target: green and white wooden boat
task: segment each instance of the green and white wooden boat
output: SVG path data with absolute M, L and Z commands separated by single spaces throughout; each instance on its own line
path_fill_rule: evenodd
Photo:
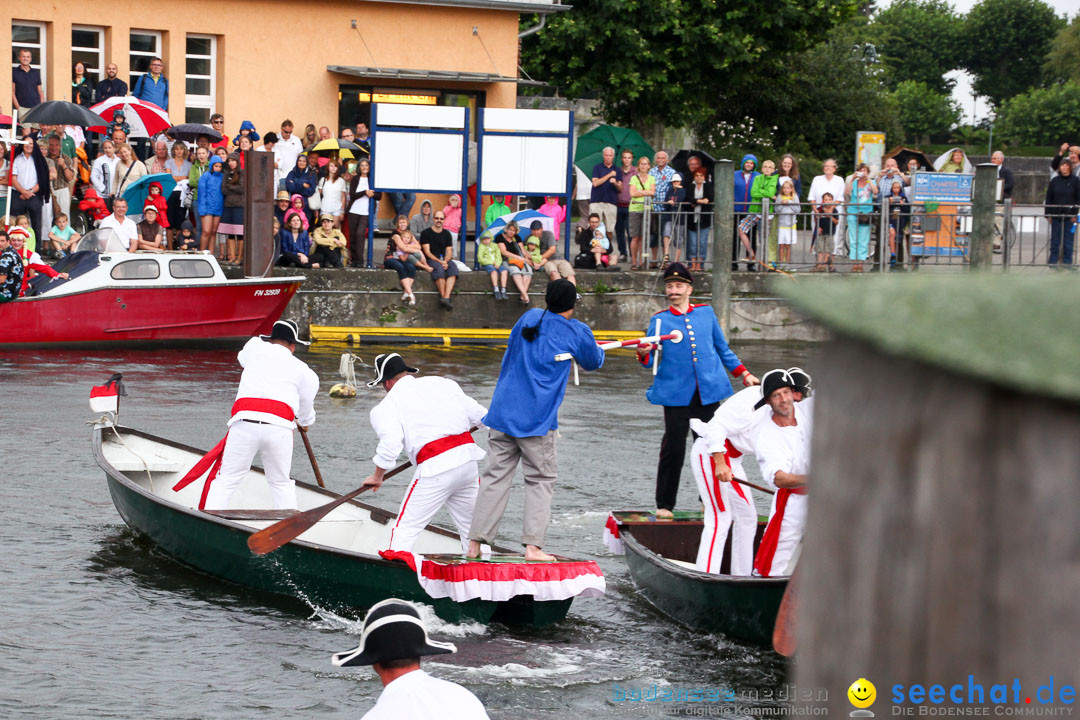
M 726 546 L 720 575 L 695 570 L 695 563 L 703 526 L 702 513 L 676 512 L 673 520 L 657 520 L 653 512 L 617 511 L 610 514 L 605 531 L 605 544 L 614 550 L 620 541 L 631 576 L 644 597 L 664 614 L 698 630 L 721 633 L 731 638 L 771 647 L 774 625 L 789 577 L 761 578 L 723 574 L 730 568 L 730 541 Z M 766 518 L 760 518 L 755 547 L 761 538 Z
M 253 509 L 202 511 L 197 509 L 203 482 L 196 481 L 177 493 L 171 488 L 206 452 L 129 428 L 99 422 L 93 430 L 93 449 L 98 465 L 104 470 L 112 500 L 126 523 L 180 563 L 239 585 L 302 598 L 312 604 L 335 612 L 362 611 L 389 596 L 429 604 L 441 618 L 453 622 L 468 620 L 540 627 L 564 620 L 574 599 L 536 600 L 533 595 L 516 594 L 500 601 L 475 598 L 459 602 L 447 597 L 432 598 L 420 584 L 417 572 L 402 561 L 381 558 L 377 551 L 387 547 L 396 514 L 355 500 L 338 507 L 301 536 L 270 554 L 256 557 L 247 546 L 247 537 L 294 512 L 262 509 L 271 507 L 269 491 L 261 469 L 254 466 L 234 497 L 234 506 Z M 458 572 L 466 565 L 495 568 L 525 564 L 521 555 L 504 548 L 493 548 L 492 560 L 482 564 L 464 560 L 458 534 L 431 524 L 421 534 L 413 550 L 426 560 Z M 296 481 L 299 507 L 303 511 L 329 502 L 340 496 L 312 484 Z M 595 596 L 602 593 L 603 578 L 595 563 L 560 558 L 555 567 L 594 575 L 591 589 L 581 595 Z

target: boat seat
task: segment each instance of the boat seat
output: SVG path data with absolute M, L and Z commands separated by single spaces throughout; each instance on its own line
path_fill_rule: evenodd
M 299 511 L 292 509 L 224 509 L 222 510 L 202 510 L 207 514 L 229 520 L 266 520 L 279 521 L 294 515 Z
M 668 558 L 664 558 L 666 561 L 687 569 L 692 570 L 697 570 L 695 563 Z
M 154 459 L 145 465 L 137 458 L 132 457 L 110 461 L 115 469 L 122 473 L 137 472 L 145 472 L 148 466 L 151 473 L 176 473 L 185 472 L 189 467 L 177 462 Z

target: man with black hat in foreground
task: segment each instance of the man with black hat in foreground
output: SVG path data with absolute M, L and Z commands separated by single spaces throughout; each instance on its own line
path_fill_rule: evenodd
M 366 720 L 487 720 L 488 716 L 482 702 L 468 690 L 454 683 L 433 677 L 420 668 L 421 656 L 455 653 L 457 648 L 452 644 L 431 640 L 415 606 L 405 601 L 392 598 L 374 605 L 366 615 L 359 646 L 351 651 L 334 654 L 332 664 L 340 667 L 372 665 L 384 688 L 374 707 L 362 717 Z
M 483 476 L 470 532 L 469 557 L 480 557 L 482 543 L 493 544 L 508 500 L 511 482 L 520 461 L 526 486 L 523 541 L 526 561 L 550 561 L 556 558 L 541 550 L 550 516 L 551 501 L 557 476 L 556 440 L 559 408 L 563 399 L 572 363 L 555 361 L 555 354 L 570 353 L 577 364 L 587 371 L 600 369 L 605 357 L 588 326 L 572 318 L 577 296 L 575 284 L 563 279 L 548 282 L 546 293 L 546 310 L 531 309 L 521 316 L 511 332 L 489 411 L 482 421 L 489 427 L 488 464 Z
M 362 483 L 376 490 L 382 485 L 384 474 L 396 465 L 398 456 L 404 450 L 415 467 L 413 480 L 404 495 L 397 519 L 391 531 L 389 550 L 411 551 L 416 538 L 445 503 L 460 534 L 464 553 L 477 495 L 479 474 L 478 463 L 486 454 L 473 440 L 470 429 L 479 426 L 488 410 L 463 392 L 454 380 L 435 376 L 413 377 L 419 370 L 408 366 L 397 352 L 377 356 L 375 360 L 375 378 L 366 384 L 369 389 L 381 384 L 387 392 L 386 397 L 370 411 L 370 421 L 380 440 L 374 456 L 375 472 Z
M 664 271 L 665 291 L 670 307 L 653 315 L 645 335 L 666 335 L 678 330 L 683 335 L 679 342 L 665 341 L 658 359 L 655 344 L 644 344 L 638 347 L 638 357 L 643 366 L 650 369 L 659 361 L 654 381 L 646 395 L 651 404 L 663 406 L 665 427 L 658 464 L 656 490 L 656 518 L 672 519 L 684 460 L 690 418 L 709 421 L 722 399 L 732 395 L 733 389 L 724 369 L 742 380 L 744 387 L 759 383 L 729 347 L 713 310 L 709 304 L 690 304 L 694 278 L 682 263 L 672 262 Z
M 808 426 L 794 399 L 793 393 L 797 385 L 787 370 L 777 369 L 765 374 L 762 384 L 762 398 L 755 407 L 769 406 L 771 413 L 770 421 L 762 424 L 755 440 L 757 455 L 764 479 L 779 488 L 773 498 L 769 520 L 754 562 L 754 574 L 763 577 L 790 575 L 793 570 L 791 565 L 805 528 L 807 508 L 806 486 L 810 465 L 810 440 L 806 431 Z
M 217 454 L 220 470 L 216 478 L 212 469 L 199 508 L 226 509 L 234 493 L 246 478 L 256 453 L 260 455 L 274 507 L 280 509 L 297 509 L 295 485 L 290 475 L 293 444 L 293 429 L 297 423 L 305 429 L 316 421 L 313 401 L 319 387 L 319 377 L 307 364 L 294 356 L 297 344 L 310 345 L 298 338 L 298 328 L 293 321 L 279 320 L 273 325 L 271 334 L 251 338 L 237 356 L 243 370 L 225 439 L 173 489 L 180 489 L 206 471 L 204 463 Z M 192 473 L 201 467 L 201 471 L 192 478 Z

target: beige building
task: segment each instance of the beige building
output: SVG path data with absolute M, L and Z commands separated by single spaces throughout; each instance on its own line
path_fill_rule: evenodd
M 95 82 L 103 76 L 106 63 L 116 63 L 119 77 L 132 86 L 156 54 L 163 58 L 170 89 L 168 112 L 173 123 L 206 122 L 212 112 L 224 113 L 226 131 L 235 135 L 242 120 L 251 120 L 260 133 L 277 129 L 285 117 L 292 119 L 300 135 L 307 122 L 330 127 L 336 137 L 341 127 L 367 119 L 372 100 L 477 107 L 514 107 L 518 81 L 519 18 L 524 14 L 544 14 L 569 9 L 557 0 L 369 0 L 348 3 L 341 0 L 304 4 L 267 0 L 198 0 L 134 3 L 109 8 L 76 0 L 25 3 L 6 2 L 0 10 L 0 20 L 9 24 L 12 32 L 0 50 L 16 63 L 19 50 L 30 49 L 34 66 L 41 70 L 46 99 L 71 100 L 72 63 L 82 60 Z M 0 104 L 6 112 L 12 107 L 9 96 Z

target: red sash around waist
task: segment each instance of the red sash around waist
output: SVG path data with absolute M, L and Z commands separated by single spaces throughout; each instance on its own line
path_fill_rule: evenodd
M 725 440 L 725 450 L 728 457 L 733 458 L 737 458 L 741 457 L 743 453 L 737 450 L 730 442 L 730 440 Z
M 295 414 L 292 408 L 286 403 L 276 400 L 261 398 L 238 398 L 234 403 L 231 410 L 231 416 L 234 416 L 240 412 L 245 411 L 263 412 L 277 416 L 292 422 L 295 418 Z
M 416 463 L 418 465 L 451 449 L 460 446 L 474 443 L 471 432 L 464 432 L 459 434 L 447 436 L 430 442 L 424 445 L 417 454 Z

